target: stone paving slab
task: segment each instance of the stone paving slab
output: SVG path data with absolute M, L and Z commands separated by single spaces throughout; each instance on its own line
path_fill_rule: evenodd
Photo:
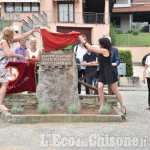
M 149 122 L 150 115 L 150 111 L 144 109 L 147 105 L 148 101 L 148 95 L 147 91 L 121 91 L 124 103 L 127 109 L 126 121 L 122 122 L 107 122 L 85 123 L 49 123 L 27 124 L 18 124 L 4 123 L 0 118 L 0 150 L 150 150 L 150 120 Z M 110 147 L 105 141 L 105 145 L 100 147 L 98 137 L 104 137 L 106 141 L 111 137 L 114 141 Z M 66 138 L 69 139 L 73 139 L 77 140 L 77 144 L 72 146 L 70 145 L 69 140 L 63 146 L 63 142 Z M 129 144 L 127 147 L 126 145 L 125 137 L 129 139 Z M 88 139 L 93 138 L 93 143 Z M 55 137 L 56 135 L 60 136 L 58 139 Z M 58 143 L 58 145 L 55 144 Z

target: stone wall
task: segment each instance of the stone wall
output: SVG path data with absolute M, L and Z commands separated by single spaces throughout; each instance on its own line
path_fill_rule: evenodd
M 9 108 L 11 108 L 13 103 L 16 102 L 20 103 L 23 107 L 28 108 L 33 108 L 38 106 L 38 101 L 36 95 L 32 93 L 27 93 L 29 94 L 20 94 L 6 95 L 4 102 L 5 105 Z M 79 98 L 80 96 L 81 105 L 87 107 L 98 107 L 100 106 L 100 102 L 99 97 L 98 95 L 80 95 Z M 105 95 L 105 102 L 107 102 L 112 106 L 117 106 L 117 102 L 118 102 L 115 96 Z
M 18 102 L 19 103 L 25 108 L 33 108 L 38 106 L 38 102 L 35 94 L 29 93 L 25 94 L 19 93 L 21 94 L 10 94 L 6 95 L 4 101 L 4 105 L 5 105 L 9 108 L 11 108 L 14 102 Z

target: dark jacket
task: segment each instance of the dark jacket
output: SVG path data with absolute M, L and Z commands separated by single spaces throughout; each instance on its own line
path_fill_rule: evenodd
M 118 49 L 114 47 L 112 47 L 112 52 L 111 61 L 112 63 L 116 63 L 118 65 L 115 67 L 114 68 L 118 77 L 118 72 L 117 67 L 120 63 L 120 59 Z

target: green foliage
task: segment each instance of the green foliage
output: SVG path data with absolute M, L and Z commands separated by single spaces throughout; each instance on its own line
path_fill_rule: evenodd
M 72 105 L 71 103 L 68 109 L 70 114 L 77 114 L 78 112 L 78 108 L 76 104 L 74 102 Z
M 110 35 L 112 43 L 112 45 L 115 45 L 116 39 L 116 29 L 114 24 L 112 22 L 110 25 Z
M 20 103 L 15 102 L 15 104 L 14 102 L 11 109 L 11 113 L 12 112 L 15 114 L 19 114 L 23 113 L 24 109 L 22 107 Z
M 8 27 L 12 25 L 12 21 L 10 20 L 1 20 L 0 18 L 0 31 L 4 30 L 3 29 L 3 28 Z
M 41 114 L 47 114 L 49 112 L 49 108 L 47 103 L 41 103 L 40 105 L 39 103 L 38 109 L 38 113 Z
M 133 66 L 132 59 L 132 55 L 130 50 L 119 50 L 119 55 L 121 64 L 122 63 L 126 63 L 126 76 L 130 76 L 129 77 L 133 76 Z
M 130 30 L 127 32 L 126 33 L 126 34 L 130 34 L 134 31 Z
M 107 103 L 101 108 L 100 113 L 103 114 L 109 114 L 111 109 L 110 105 Z
M 116 34 L 122 34 L 123 33 L 122 30 L 116 30 Z
M 131 33 L 134 35 L 139 35 L 140 31 L 139 30 L 135 30 Z
M 149 32 L 149 27 L 147 26 L 145 26 L 141 28 L 140 32 Z

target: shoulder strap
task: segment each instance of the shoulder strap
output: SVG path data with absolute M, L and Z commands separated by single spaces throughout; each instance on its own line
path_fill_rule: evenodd
M 78 44 L 76 47 L 75 53 L 77 54 Z

